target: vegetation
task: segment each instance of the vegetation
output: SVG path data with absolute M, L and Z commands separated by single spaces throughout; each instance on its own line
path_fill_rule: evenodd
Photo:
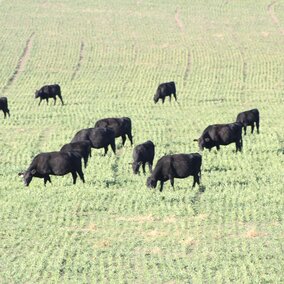
M 169 1 L 123 1 L 18 0 L 0 2 L 1 52 L 0 86 L 1 96 L 8 96 L 11 117 L 4 120 L 0 115 L 0 237 L 0 283 L 50 283 L 54 282 L 83 283 L 278 283 L 283 282 L 283 178 L 284 126 L 283 122 L 284 58 L 284 4 L 276 1 L 185 0 Z M 132 120 L 135 145 L 150 139 L 156 144 L 155 163 L 164 154 L 198 152 L 197 143 L 193 142 L 209 124 L 233 122 L 239 112 L 256 107 L 260 110 L 260 135 L 247 133 L 244 139 L 244 151 L 236 154 L 234 145 L 203 152 L 202 188 L 191 189 L 192 179 L 176 180 L 174 191 L 167 182 L 163 193 L 146 188 L 146 176 L 133 176 L 131 165 L 133 149 L 128 140 L 124 148 L 118 139 L 119 149 L 116 157 L 111 151 L 103 158 L 103 150 L 94 150 L 85 173 L 86 183 L 73 186 L 71 176 L 52 177 L 52 184 L 44 188 L 42 179 L 34 179 L 27 189 L 16 173 L 26 169 L 36 153 L 56 150 L 69 141 L 79 129 L 93 126 L 99 118 L 129 116 Z M 43 85 L 60 83 L 65 106 L 43 102 L 39 108 L 33 93 Z M 153 96 L 159 82 L 176 81 L 178 101 L 153 104 Z

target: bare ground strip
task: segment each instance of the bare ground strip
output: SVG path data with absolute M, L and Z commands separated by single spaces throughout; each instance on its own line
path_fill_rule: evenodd
M 73 80 L 78 72 L 81 66 L 81 65 L 83 58 L 84 42 L 81 42 L 80 48 L 79 57 L 77 64 L 72 75 L 71 80 Z
M 21 72 L 23 72 L 26 64 L 28 60 L 30 55 L 30 51 L 32 47 L 35 33 L 33 32 L 27 40 L 26 43 L 25 47 L 19 59 L 15 69 L 13 73 L 9 79 L 8 80 L 2 91 L 4 93 L 18 78 Z

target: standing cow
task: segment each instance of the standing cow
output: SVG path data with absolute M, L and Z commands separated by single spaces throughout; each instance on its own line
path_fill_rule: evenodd
M 127 135 L 131 143 L 131 145 L 133 145 L 132 126 L 131 119 L 127 117 L 123 117 L 121 118 L 107 118 L 98 120 L 95 124 L 94 128 L 101 127 L 107 127 L 113 130 L 115 134 L 115 137 L 122 137 L 122 142 L 123 146 L 124 146 L 126 139 L 126 135 Z
M 133 161 L 132 166 L 134 174 L 135 174 L 139 173 L 139 169 L 142 164 L 143 173 L 145 174 L 145 167 L 146 163 L 148 163 L 150 171 L 151 172 L 152 172 L 152 168 L 155 152 L 155 147 L 152 141 L 148 141 L 144 143 L 136 146 L 133 151 Z
M 246 135 L 246 132 L 247 126 L 251 126 L 251 133 L 253 133 L 254 129 L 254 124 L 256 124 L 257 132 L 259 135 L 259 119 L 260 121 L 259 113 L 258 109 L 253 109 L 246 111 L 242 112 L 237 115 L 236 122 L 238 122 L 242 124 L 244 129 L 244 135 Z
M 54 106 L 56 103 L 56 96 L 58 96 L 61 101 L 62 105 L 64 105 L 60 87 L 58 84 L 53 84 L 55 85 L 46 85 L 40 88 L 40 90 L 37 90 L 35 93 L 35 99 L 40 98 L 39 104 L 37 105 L 40 105 L 42 101 L 43 100 L 45 99 L 48 105 L 48 103 L 49 98 L 54 98 Z
M 169 96 L 169 100 L 171 101 L 171 95 L 173 94 L 174 97 L 177 102 L 176 89 L 176 87 L 174 82 L 172 81 L 173 82 L 168 82 L 160 84 L 157 89 L 156 94 L 155 94 L 153 99 L 156 104 L 160 98 L 162 101 L 163 104 L 166 96 Z
M 211 148 L 216 147 L 219 152 L 220 148 L 220 145 L 227 145 L 231 143 L 235 143 L 236 145 L 236 151 L 242 151 L 243 142 L 242 141 L 242 127 L 241 123 L 232 123 L 228 124 L 221 124 L 209 125 L 203 132 L 200 138 L 198 139 L 194 139 L 194 141 L 198 141 L 199 147 L 201 151 L 205 148 L 209 149 L 210 152 Z
M 104 155 L 106 155 L 108 151 L 108 146 L 110 145 L 115 155 L 116 150 L 115 139 L 115 135 L 113 130 L 109 128 L 99 127 L 97 128 L 91 128 L 83 129 L 77 132 L 74 137 L 71 141 L 71 143 L 88 140 L 91 144 L 91 147 L 97 149 L 104 148 L 105 152 Z
M 28 169 L 23 173 L 18 174 L 23 177 L 24 185 L 28 187 L 33 177 L 42 178 L 44 179 L 44 184 L 45 186 L 48 180 L 51 183 L 50 175 L 61 176 L 71 173 L 73 178 L 73 184 L 76 184 L 77 174 L 78 173 L 83 183 L 85 182 L 84 177 L 84 173 L 83 175 L 82 168 L 81 157 L 74 153 L 68 152 L 69 153 L 61 152 L 49 152 L 45 153 L 41 153 L 34 157 L 34 158 Z
M 60 150 L 62 152 L 74 152 L 78 154 L 79 156 L 83 158 L 85 167 L 86 169 L 89 157 L 91 157 L 91 142 L 87 140 L 85 141 L 80 141 L 72 143 L 65 144 Z
M 178 178 L 182 179 L 190 176 L 194 176 L 193 188 L 197 182 L 199 186 L 201 177 L 201 172 L 202 156 L 198 153 L 193 153 L 191 154 L 181 154 L 167 155 L 158 160 L 154 170 L 151 175 L 147 180 L 147 186 L 150 188 L 156 188 L 157 184 L 157 181 L 160 181 L 160 192 L 162 192 L 164 183 L 165 181 L 170 180 L 172 187 L 174 187 L 174 178 Z
M 6 114 L 8 114 L 10 118 L 10 112 L 8 108 L 8 102 L 7 97 L 0 97 L 0 110 L 2 110 L 4 114 L 4 118 L 6 118 Z

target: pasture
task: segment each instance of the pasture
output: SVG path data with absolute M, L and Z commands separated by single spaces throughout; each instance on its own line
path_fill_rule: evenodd
M 284 5 L 282 1 L 262 0 L 165 1 L 139 0 L 110 1 L 38 0 L 12 1 L 2 0 L 0 6 L 1 51 L 0 85 L 1 95 L 8 98 L 11 117 L 6 119 L 0 114 L 0 283 L 280 283 L 284 281 L 283 221 L 284 139 Z M 125 147 L 121 147 L 121 139 L 116 140 L 118 147 L 117 156 L 110 151 L 105 158 L 102 150 L 92 150 L 93 155 L 85 172 L 86 184 L 80 181 L 74 186 L 70 175 L 59 177 L 51 176 L 52 184 L 43 185 L 43 180 L 35 178 L 27 189 L 17 174 L 28 167 L 33 157 L 40 152 L 55 151 L 70 140 L 79 129 L 93 127 L 98 118 L 130 116 L 133 125 L 134 145 L 151 140 L 157 145 L 154 163 L 165 154 L 198 152 L 197 142 L 193 142 L 209 124 L 234 122 L 238 113 L 257 107 L 260 112 L 260 135 L 249 133 L 243 137 L 244 151 L 236 154 L 234 144 L 224 147 L 219 152 L 203 150 L 202 187 L 191 189 L 192 177 L 182 180 L 175 179 L 175 190 L 166 182 L 163 193 L 146 188 L 146 175 L 134 176 L 131 167 L 133 149 L 127 139 Z M 65 105 L 42 102 L 39 108 L 34 94 L 43 84 L 60 84 Z M 159 82 L 176 81 L 178 102 L 153 103 L 153 97 Z

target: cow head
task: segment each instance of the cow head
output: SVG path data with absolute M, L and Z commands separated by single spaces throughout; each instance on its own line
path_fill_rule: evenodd
M 36 90 L 35 95 L 35 99 L 39 97 L 40 93 L 38 90 Z
M 153 101 L 154 99 L 155 104 L 158 102 L 159 98 L 159 94 L 156 93 L 154 96 Z
M 140 165 L 143 163 L 140 162 L 133 162 L 132 165 L 133 172 L 134 174 L 138 174 L 139 172 Z
M 202 135 L 199 139 L 196 139 L 192 140 L 198 142 L 199 148 L 202 152 L 204 149 L 205 148 L 211 148 L 211 143 L 210 145 L 211 139 L 208 137 L 202 137 Z
M 32 170 L 28 170 L 22 173 L 17 174 L 22 177 L 24 182 L 25 187 L 26 186 L 30 186 L 29 185 L 32 179 L 36 172 L 36 170 L 34 169 Z
M 147 178 L 147 182 L 146 183 L 147 187 L 152 188 L 156 188 L 157 184 L 157 180 L 150 176 L 150 177 Z

